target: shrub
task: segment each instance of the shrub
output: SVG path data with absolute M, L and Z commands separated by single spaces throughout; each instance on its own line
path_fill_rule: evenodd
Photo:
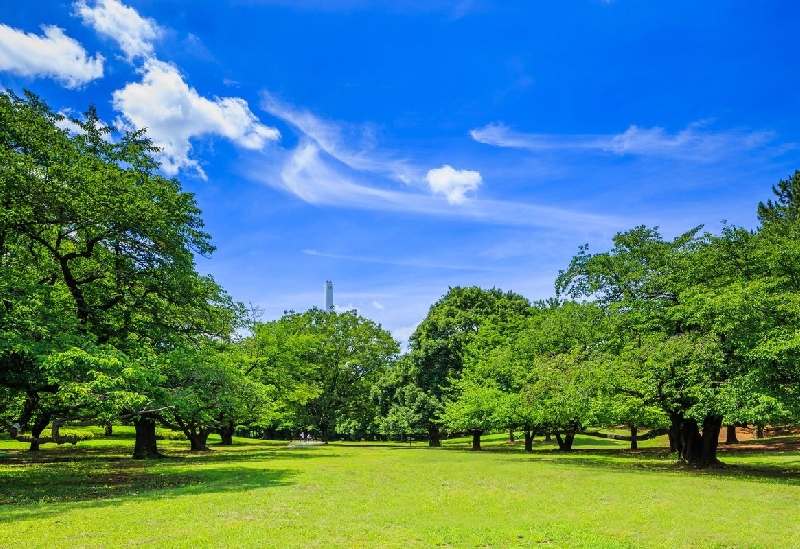
M 82 441 L 94 439 L 95 437 L 93 433 L 87 430 L 60 429 L 59 434 L 61 438 L 68 438 L 73 439 L 77 441 Z
M 167 429 L 156 429 L 156 440 L 188 440 L 186 436 L 183 432 L 175 431 Z

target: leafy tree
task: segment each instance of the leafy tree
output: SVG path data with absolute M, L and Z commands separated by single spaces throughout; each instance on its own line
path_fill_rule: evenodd
M 250 345 L 259 351 L 252 367 L 283 390 L 284 406 L 294 426 L 303 429 L 309 428 L 319 433 L 325 443 L 336 429 L 349 425 L 350 429 L 364 430 L 374 419 L 374 408 L 370 395 L 372 386 L 379 378 L 399 351 L 399 347 L 388 332 L 370 320 L 360 316 L 355 312 L 326 312 L 316 308 L 303 313 L 287 312 L 281 319 L 256 326 Z
M 595 296 L 616 320 L 615 346 L 618 361 L 636 372 L 628 387 L 619 386 L 618 391 L 641 398 L 643 406 L 657 406 L 671 418 L 671 444 L 683 461 L 702 468 L 717 463 L 717 442 L 721 425 L 755 417 L 767 402 L 774 402 L 789 385 L 781 383 L 775 367 L 782 361 L 790 372 L 795 367 L 776 355 L 770 361 L 763 352 L 774 344 L 790 346 L 798 324 L 790 269 L 776 278 L 772 264 L 791 264 L 792 253 L 770 244 L 767 224 L 757 233 L 726 225 L 719 236 L 707 234 L 697 237 L 697 228 L 671 241 L 664 241 L 656 231 L 642 227 L 615 236 L 613 249 L 606 253 L 589 255 L 584 248 L 559 278 L 559 289 L 573 295 Z M 781 201 L 761 208 L 762 217 L 767 220 L 769 207 L 792 209 Z
M 431 307 L 426 317 L 420 324 L 410 338 L 411 356 L 415 366 L 412 376 L 412 382 L 428 396 L 430 414 L 426 418 L 430 446 L 438 446 L 442 422 L 437 418 L 443 411 L 444 396 L 450 391 L 454 381 L 460 377 L 465 361 L 468 346 L 474 340 L 480 326 L 485 323 L 493 324 L 498 331 L 511 330 L 523 319 L 531 314 L 531 306 L 527 299 L 512 292 L 505 293 L 495 288 L 488 290 L 477 287 L 453 287 Z
M 260 417 L 269 404 L 270 396 L 267 388 L 243 373 L 236 362 L 236 356 L 230 350 L 218 345 L 209 345 L 202 348 L 178 348 L 160 357 L 157 368 L 163 379 L 159 384 L 161 401 L 164 405 L 163 411 L 158 414 L 158 421 L 169 428 L 182 431 L 188 438 L 192 451 L 208 450 L 207 441 L 209 434 L 241 419 L 243 423 L 252 418 Z
M 392 362 L 372 387 L 371 397 L 376 408 L 376 427 L 378 431 L 388 436 L 395 435 L 422 435 L 427 434 L 427 420 L 435 411 L 435 405 L 431 401 L 430 396 L 412 382 L 415 367 L 410 354 L 404 354 Z
M 48 400 L 39 397 L 42 392 L 56 393 L 61 386 L 60 379 L 41 384 L 41 369 L 49 354 L 92 344 L 113 346 L 133 358 L 132 364 L 148 364 L 139 358 L 167 351 L 180 342 L 205 337 L 224 337 L 231 333 L 237 308 L 210 277 L 200 276 L 194 269 L 193 254 L 208 254 L 213 250 L 192 195 L 181 191 L 179 181 L 157 175 L 158 165 L 151 154 L 157 150 L 141 131 L 115 134 L 115 129 L 102 123 L 92 107 L 83 120 L 71 119 L 80 130 L 72 134 L 56 126 L 65 117 L 53 113 L 46 104 L 28 92 L 23 99 L 6 90 L 0 93 L 0 253 L 4 263 L 0 283 L 8 292 L 0 328 L 9 338 L 0 353 L 1 370 L 11 371 L 14 379 L 5 382 L 27 395 L 18 417 L 27 422 L 37 413 L 43 423 L 48 411 L 34 412 Z M 142 455 L 156 455 L 154 419 L 146 409 L 132 410 L 138 433 L 146 433 L 152 441 Z

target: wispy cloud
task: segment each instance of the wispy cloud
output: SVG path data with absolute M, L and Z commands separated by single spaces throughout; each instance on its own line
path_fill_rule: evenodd
M 620 134 L 579 134 L 575 135 L 524 133 L 516 131 L 500 123 L 488 125 L 468 132 L 475 141 L 493 146 L 523 149 L 534 151 L 592 151 L 621 155 L 655 156 L 706 162 L 715 161 L 732 153 L 765 148 L 774 141 L 775 135 L 767 131 L 750 132 L 742 130 L 714 131 L 706 128 L 706 123 L 702 121 L 690 125 L 676 133 L 669 133 L 662 127 L 644 128 L 633 125 Z
M 77 15 L 100 35 L 113 40 L 117 42 L 124 53 L 127 60 L 131 61 L 135 58 L 147 58 L 153 56 L 153 42 L 163 34 L 163 29 L 152 19 L 141 17 L 136 10 L 123 4 L 117 0 L 97 0 L 91 8 L 84 0 L 78 0 L 73 5 Z
M 469 200 L 455 207 L 442 198 L 424 192 L 411 190 L 395 190 L 379 187 L 383 182 L 374 180 L 377 176 L 361 173 L 345 173 L 334 163 L 327 159 L 325 153 L 314 143 L 305 139 L 294 149 L 283 152 L 284 161 L 278 161 L 272 156 L 264 156 L 250 159 L 247 166 L 242 168 L 244 175 L 250 179 L 264 183 L 292 194 L 309 203 L 321 205 L 332 205 L 372 210 L 405 212 L 443 217 L 461 218 L 488 224 L 537 227 L 574 227 L 581 230 L 603 230 L 628 226 L 626 222 L 616 217 L 527 203 L 493 200 Z
M 64 34 L 63 30 L 55 26 L 42 26 L 43 35 L 38 35 L 0 24 L 0 71 L 6 71 L 26 77 L 51 77 L 68 88 L 77 88 L 103 76 L 103 66 L 104 58 L 99 53 L 91 58 L 82 45 L 74 39 Z
M 423 261 L 394 259 L 336 254 L 325 253 L 308 249 L 303 251 L 304 254 L 313 256 L 359 262 L 390 265 L 429 269 L 464 271 L 485 271 L 487 272 L 496 271 L 499 269 L 478 265 L 462 265 L 439 263 L 432 263 Z
M 355 170 L 381 174 L 407 184 L 418 183 L 422 180 L 422 171 L 412 165 L 405 159 L 384 151 L 376 150 L 376 128 L 368 124 L 352 124 L 327 121 L 306 110 L 296 108 L 281 101 L 272 94 L 265 91 L 262 95 L 261 107 L 268 113 L 292 126 L 313 142 L 323 151 L 338 161 Z

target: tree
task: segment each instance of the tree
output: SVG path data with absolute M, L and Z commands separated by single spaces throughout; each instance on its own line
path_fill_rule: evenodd
M 512 292 L 505 293 L 495 288 L 488 290 L 477 287 L 453 287 L 431 307 L 426 317 L 420 324 L 410 338 L 411 356 L 415 366 L 412 378 L 414 384 L 429 396 L 430 414 L 426 419 L 430 446 L 439 446 L 441 422 L 438 417 L 443 411 L 444 396 L 461 375 L 468 346 L 475 337 L 481 325 L 487 322 L 495 325 L 499 331 L 512 330 L 523 319 L 531 314 L 531 306 L 527 299 Z
M 192 195 L 182 191 L 178 181 L 157 175 L 158 163 L 152 158 L 156 149 L 141 131 L 116 133 L 115 129 L 101 122 L 94 108 L 88 109 L 83 120 L 71 119 L 79 129 L 73 134 L 57 126 L 65 117 L 53 113 L 45 103 L 29 92 L 22 99 L 6 89 L 0 95 L 0 254 L 6 264 L 0 283 L 10 291 L 4 305 L 1 330 L 17 343 L 3 347 L 0 368 L 13 372 L 17 390 L 27 394 L 19 417 L 29 422 L 47 400 L 39 397 L 42 392 L 56 393 L 61 386 L 58 379 L 39 385 L 41 364 L 50 353 L 91 344 L 112 346 L 146 367 L 150 357 L 173 348 L 177 342 L 203 337 L 226 337 L 233 330 L 237 307 L 210 277 L 198 275 L 194 266 L 194 254 L 208 255 L 213 249 Z M 155 420 L 147 408 L 129 411 L 136 425 L 140 445 L 147 448 L 142 455 L 155 455 Z M 37 413 L 41 424 L 50 412 Z
M 262 416 L 270 401 L 268 389 L 256 381 L 244 375 L 236 362 L 236 355 L 226 346 L 210 344 L 200 348 L 178 348 L 160 357 L 157 367 L 164 379 L 159 383 L 164 409 L 158 414 L 157 421 L 170 428 L 181 431 L 187 436 L 192 451 L 208 451 L 207 438 L 213 432 L 240 419 L 244 421 Z
M 793 348 L 798 318 L 791 268 L 775 277 L 773 261 L 778 265 L 792 264 L 793 253 L 769 244 L 767 224 L 757 233 L 725 225 L 720 235 L 698 235 L 698 228 L 665 242 L 655 229 L 638 228 L 615 236 L 613 250 L 592 256 L 583 248 L 557 282 L 560 291 L 575 295 L 594 296 L 616 321 L 613 346 L 618 359 L 634 367 L 637 383 L 619 389 L 640 398 L 645 406 L 657 406 L 669 416 L 671 445 L 683 462 L 699 467 L 717 464 L 717 442 L 721 426 L 751 417 L 788 387 L 778 374 L 778 364 L 786 364 L 786 381 L 794 379 L 795 367 L 787 357 L 769 356 L 768 349 L 780 347 L 783 353 Z M 771 218 L 770 208 L 792 209 L 780 202 L 760 209 L 763 219 Z
M 428 394 L 414 384 L 412 378 L 415 366 L 409 354 L 404 354 L 393 360 L 372 387 L 371 397 L 376 409 L 376 427 L 379 432 L 388 436 L 395 435 L 422 435 L 427 434 L 427 418 L 434 414 L 436 409 Z
M 283 389 L 284 405 L 295 427 L 317 431 L 326 443 L 336 430 L 346 425 L 355 430 L 365 429 L 374 419 L 374 408 L 370 396 L 372 386 L 379 378 L 399 351 L 399 346 L 389 333 L 370 320 L 360 316 L 354 311 L 328 312 L 315 308 L 303 313 L 287 312 L 281 319 L 256 326 L 251 345 L 259 349 L 259 357 L 253 366 Z

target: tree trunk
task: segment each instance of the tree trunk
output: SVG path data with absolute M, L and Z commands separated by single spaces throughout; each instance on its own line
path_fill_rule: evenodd
M 50 415 L 48 414 L 40 417 L 35 420 L 32 426 L 31 433 L 31 438 L 29 451 L 40 451 L 40 443 L 39 439 L 41 434 L 49 423 Z
M 320 434 L 321 440 L 324 444 L 328 445 L 328 427 L 329 427 L 327 423 L 320 423 L 319 427 L 321 432 Z
M 156 430 L 156 423 L 155 418 L 148 416 L 142 416 L 134 418 L 135 438 L 135 445 L 133 455 L 133 459 L 151 459 L 164 457 L 157 449 Z
M 560 451 L 571 451 L 574 440 L 574 434 L 567 434 L 562 438 L 561 434 L 557 432 L 555 435 Z
M 429 447 L 441 447 L 440 432 L 438 426 L 431 424 L 428 429 L 429 441 Z
M 755 434 L 755 438 L 758 439 L 764 438 L 764 426 L 762 425 L 756 425 Z
M 515 437 L 514 428 L 509 428 L 509 441 L 510 443 L 514 443 L 515 441 Z
M 235 427 L 233 421 L 231 421 L 219 429 L 219 432 L 221 439 L 220 445 L 229 446 L 233 444 L 232 440 L 234 432 Z
M 638 448 L 638 443 L 637 439 L 638 431 L 637 427 L 632 425 L 631 427 L 630 425 L 630 437 L 631 435 L 630 448 L 632 450 L 637 450 Z
M 532 452 L 532 446 L 533 438 L 534 438 L 532 433 L 529 429 L 524 431 L 525 445 L 525 451 L 528 452 Z
M 546 435 L 545 433 L 545 437 L 544 441 L 546 442 L 550 442 L 552 441 L 550 432 L 549 434 L 548 432 Z
M 679 459 L 692 466 L 703 468 L 721 463 L 716 456 L 719 435 L 721 428 L 722 418 L 718 416 L 707 416 L 704 420 L 702 426 L 702 434 L 696 420 L 683 418 L 680 428 L 680 438 Z
M 111 423 L 106 423 L 104 426 L 104 436 L 112 436 L 113 434 L 113 428 Z
M 736 425 L 731 425 L 726 427 L 726 444 L 734 444 L 739 442 L 736 432 Z
M 190 442 L 190 450 L 194 452 L 197 451 L 209 451 L 207 444 L 207 439 L 211 431 L 207 429 L 202 429 L 192 430 L 186 429 L 184 432 L 189 440 Z
M 472 431 L 472 451 L 481 451 L 481 445 L 480 441 L 483 430 L 481 429 L 476 429 Z
M 670 427 L 668 435 L 670 446 L 670 452 L 676 452 L 680 453 L 680 429 L 682 418 L 679 414 L 670 413 Z

